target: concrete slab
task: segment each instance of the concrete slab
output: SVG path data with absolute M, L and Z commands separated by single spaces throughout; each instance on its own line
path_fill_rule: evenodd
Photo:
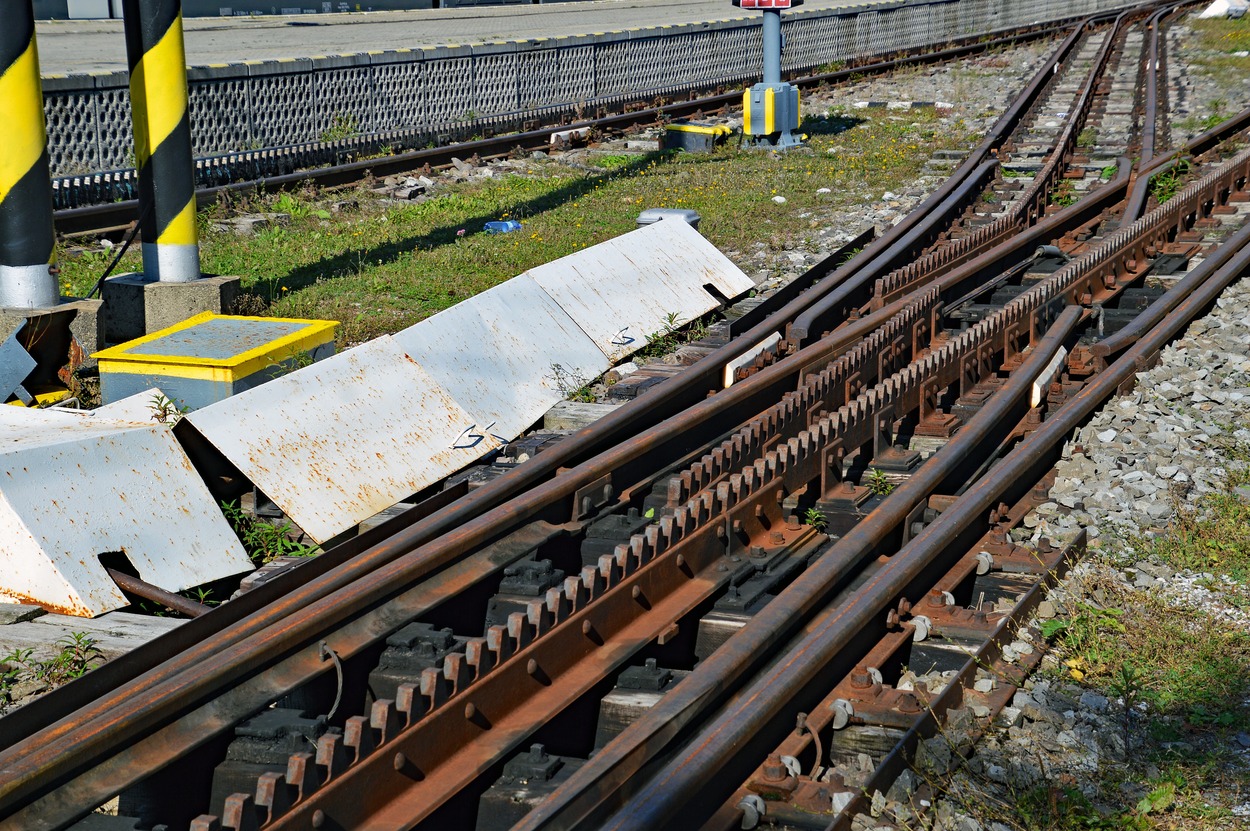
M 0 625 L 8 625 L 28 621 L 47 614 L 46 610 L 38 606 L 26 604 L 0 603 Z
M 415 48 L 525 38 L 551 38 L 610 31 L 642 25 L 657 26 L 725 20 L 742 17 L 744 13 L 723 0 L 632 0 L 620 3 L 582 2 L 552 5 L 526 4 L 418 11 L 382 11 L 306 16 L 221 17 L 218 10 L 225 4 L 235 11 L 259 8 L 268 14 L 275 6 L 270 0 L 223 3 L 200 0 L 184 4 L 187 64 L 197 66 L 226 62 L 328 55 L 399 48 Z M 127 67 L 121 20 L 40 21 L 36 27 L 43 73 L 124 71 Z M 874 0 L 809 0 L 796 14 L 819 9 L 866 5 Z M 402 4 L 394 0 L 376 0 L 362 5 L 379 9 Z M 305 7 L 323 8 L 321 3 L 303 3 Z M 212 16 L 195 18 L 196 13 Z
M 551 408 L 545 415 L 543 421 L 543 428 L 549 430 L 577 430 L 587 426 L 617 408 L 620 404 L 574 402 L 575 401 L 561 401 Z
M 150 616 L 124 612 L 112 612 L 93 619 L 58 614 L 45 614 L 32 619 L 0 627 L 0 657 L 16 649 L 34 649 L 32 658 L 45 660 L 59 653 L 62 649 L 57 644 L 78 634 L 93 638 L 104 659 L 108 660 L 118 657 L 147 642 L 176 628 L 186 621 L 179 618 Z
M 384 336 L 187 415 L 187 420 L 312 538 L 322 543 L 502 445 L 499 440 L 480 428 L 475 419 L 390 336 Z
M 203 312 L 226 313 L 231 310 L 238 296 L 240 278 L 232 276 L 206 276 L 192 282 L 180 283 L 160 282 L 143 274 L 129 273 L 111 277 L 103 283 L 101 290 L 104 306 L 104 334 L 108 343 L 122 343 L 174 325 Z

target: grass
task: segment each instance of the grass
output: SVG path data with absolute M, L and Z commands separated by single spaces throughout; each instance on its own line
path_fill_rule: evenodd
M 1250 51 L 1250 19 L 1231 20 L 1220 18 L 1201 20 L 1191 15 L 1186 23 L 1196 35 L 1198 48 L 1188 59 L 1191 67 L 1208 75 L 1218 84 L 1230 92 L 1236 91 L 1238 101 L 1244 93 L 1242 81 L 1250 70 L 1250 57 L 1234 54 Z
M 1231 441 L 1219 447 L 1228 474 L 1222 490 L 1188 505 L 1178 503 L 1177 519 L 1161 533 L 1103 542 L 1085 565 L 1067 579 L 1065 607 L 1059 617 L 1042 622 L 1042 633 L 1052 644 L 1041 671 L 1052 679 L 1048 695 L 1078 696 L 1087 689 L 1108 698 L 1107 724 L 1117 724 L 1118 744 L 1100 736 L 1103 749 L 1094 771 L 1072 768 L 1066 755 L 1048 752 L 1008 732 L 998 737 L 999 748 L 1016 747 L 1044 773 L 1043 781 L 1013 780 L 1011 785 L 997 785 L 971 765 L 944 776 L 924 775 L 945 799 L 989 829 L 995 822 L 1012 831 L 1219 831 L 1250 827 L 1248 819 L 1235 817 L 1227 806 L 1246 802 L 1247 792 L 1237 735 L 1250 731 L 1250 627 L 1221 618 L 1179 595 L 1132 588 L 1114 571 L 1143 560 L 1195 575 L 1207 574 L 1220 602 L 1235 609 L 1250 608 L 1250 448 Z
M 1119 579 L 1096 579 L 1082 592 L 1089 600 L 1071 605 L 1066 616 L 1047 622 L 1043 633 L 1053 639 L 1058 659 L 1056 674 L 1104 694 L 1121 707 L 1126 753 L 1124 764 L 1106 769 L 1098 801 L 1119 808 L 1112 815 L 1120 825 L 1066 825 L 1059 821 L 1030 828 L 1232 828 L 1230 815 L 1208 803 L 1211 790 L 1237 790 L 1237 784 L 1223 781 L 1236 734 L 1250 730 L 1250 629 L 1213 617 L 1209 611 L 1148 591 L 1130 589 Z M 1227 608 L 1250 609 L 1250 504 L 1243 486 L 1250 480 L 1245 463 L 1249 455 L 1244 448 L 1225 448 L 1229 471 L 1224 492 L 1207 495 L 1192 505 L 1178 505 L 1177 519 L 1161 534 L 1130 539 L 1120 557 L 1154 562 L 1182 572 L 1211 575 L 1209 587 Z M 1125 804 L 1125 796 L 1166 786 L 1168 799 L 1153 812 L 1141 813 L 1139 805 Z
M 1204 49 L 1227 54 L 1250 50 L 1250 20 L 1244 17 L 1236 20 L 1221 18 L 1200 19 L 1192 17 L 1185 23 L 1199 36 L 1199 46 Z M 1250 57 L 1238 59 L 1250 61 Z
M 12 702 L 13 689 L 22 683 L 39 682 L 51 690 L 83 675 L 102 662 L 103 656 L 97 639 L 85 633 L 75 632 L 56 641 L 58 652 L 45 659 L 35 657 L 33 649 L 16 649 L 0 659 L 0 715 L 4 714 Z
M 244 288 L 274 315 L 340 320 L 340 344 L 347 345 L 401 329 L 528 269 L 632 230 L 638 211 L 650 207 L 693 208 L 703 216 L 701 231 L 724 251 L 753 251 L 761 240 L 770 252 L 801 244 L 826 224 L 821 215 L 878 198 L 883 190 L 900 189 L 915 179 L 931 151 L 964 146 L 971 137 L 962 125 L 941 125 L 933 109 L 911 111 L 904 117 L 884 112 L 852 117 L 836 112 L 804 120 L 811 149 L 777 155 L 724 147 L 711 154 L 654 153 L 589 156 L 589 162 L 608 172 L 596 173 L 564 166 L 555 159 L 534 164 L 530 172 L 457 185 L 424 201 L 399 203 L 379 199 L 363 186 L 346 202 L 357 205 L 332 212 L 331 202 L 344 200 L 343 193 L 321 194 L 314 190 L 258 197 L 236 207 L 241 211 L 278 210 L 291 215 L 291 223 L 244 238 L 211 227 L 219 211 L 200 212 L 202 267 L 206 273 L 241 275 Z M 60 259 L 65 292 L 79 295 L 91 287 L 107 263 L 107 251 Z M 519 219 L 523 230 L 503 235 L 481 233 L 485 221 Z M 138 269 L 138 252 L 127 254 L 118 271 Z M 771 201 L 776 194 L 787 197 L 783 206 Z

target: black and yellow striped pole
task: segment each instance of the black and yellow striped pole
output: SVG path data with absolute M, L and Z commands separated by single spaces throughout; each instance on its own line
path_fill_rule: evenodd
M 164 282 L 190 282 L 200 277 L 194 189 L 194 178 L 181 5 L 181 0 L 124 0 L 123 7 L 126 46 L 130 71 L 130 89 L 136 160 L 139 178 L 143 266 L 144 274 Z
M 30 308 L 54 306 L 60 302 L 58 279 L 52 268 L 54 253 L 53 209 L 42 92 L 35 36 L 32 0 L 19 0 L 7 4 L 0 21 L 0 119 L 5 135 L 0 145 L 0 308 Z

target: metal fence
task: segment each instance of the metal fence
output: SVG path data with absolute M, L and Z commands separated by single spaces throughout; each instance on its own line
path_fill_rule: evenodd
M 236 63 L 189 69 L 194 151 L 197 157 L 402 129 L 422 129 L 435 141 L 441 133 L 518 127 L 526 112 L 572 113 L 650 96 L 678 94 L 720 83 L 733 84 L 758 78 L 761 62 L 760 20 L 754 15 L 727 21 L 641 29 L 544 40 L 527 40 L 410 50 L 393 50 L 309 59 Z M 785 70 L 792 71 L 1062 19 L 1128 5 L 1124 0 L 895 0 L 847 9 L 791 12 L 783 20 Z M 43 82 L 53 176 L 133 167 L 127 72 L 48 77 Z

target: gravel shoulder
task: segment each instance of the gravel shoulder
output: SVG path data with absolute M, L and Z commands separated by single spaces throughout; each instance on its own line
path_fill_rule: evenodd
M 1047 650 L 1034 675 L 965 758 L 953 752 L 978 732 L 962 713 L 921 752 L 917 769 L 890 797 L 901 800 L 922 783 L 938 794 L 931 807 L 905 827 L 960 831 L 1033 831 L 1037 829 L 1196 829 L 1204 831 L 1250 828 L 1250 287 L 1244 280 L 1229 288 L 1208 315 L 1193 322 L 1183 336 L 1160 353 L 1157 365 L 1137 376 L 1135 389 L 1113 399 L 1069 441 L 1048 501 L 1027 519 L 1019 540 L 1068 539 L 1083 527 L 1092 539 L 1087 553 L 1022 632 L 1018 643 Z M 1245 60 L 1212 43 L 1240 44 L 1244 33 L 1228 22 L 1209 27 L 1189 21 L 1172 29 L 1169 39 L 1172 140 L 1181 143 L 1250 103 L 1250 80 L 1228 68 Z M 877 826 L 869 816 L 856 822 L 860 830 Z

